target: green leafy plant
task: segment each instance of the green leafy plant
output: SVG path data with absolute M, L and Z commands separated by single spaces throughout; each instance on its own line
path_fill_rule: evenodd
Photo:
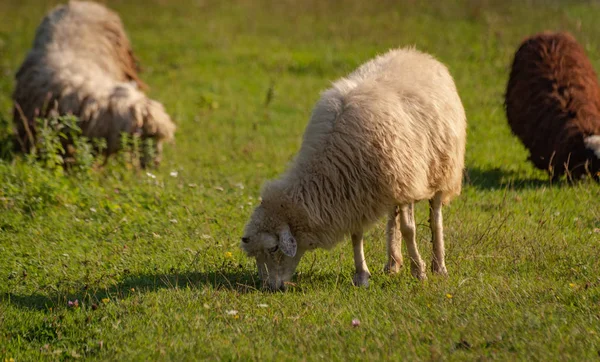
M 119 155 L 117 157 L 121 165 L 129 169 L 133 168 L 135 169 L 149 167 L 153 166 L 153 161 L 156 155 L 156 142 L 151 138 L 145 138 L 137 134 L 122 133 L 120 138 L 121 144 Z
M 25 157 L 29 164 L 37 164 L 57 174 L 66 173 L 83 176 L 88 175 L 95 165 L 101 163 L 100 157 L 105 155 L 107 147 L 106 140 L 101 138 L 90 139 L 82 135 L 82 131 L 78 124 L 78 118 L 72 115 L 61 116 L 36 119 L 34 141 L 29 154 Z M 126 169 L 135 169 L 151 164 L 150 160 L 153 160 L 156 153 L 153 139 L 143 139 L 138 135 L 123 133 L 121 137 L 121 150 L 118 160 Z M 7 158 L 13 154 L 7 147 L 12 147 L 12 142 L 0 149 L 0 153 L 5 147 Z M 0 131 L 3 126 L 0 122 Z M 12 135 L 5 138 L 13 138 Z

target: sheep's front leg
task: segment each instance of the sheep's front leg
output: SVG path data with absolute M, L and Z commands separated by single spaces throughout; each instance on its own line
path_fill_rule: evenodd
M 361 232 L 353 233 L 351 237 L 353 246 L 354 256 L 355 269 L 356 271 L 353 280 L 354 286 L 368 287 L 369 283 L 370 273 L 367 266 L 364 254 L 363 241 L 363 235 L 362 230 Z
M 430 225 L 432 236 L 433 251 L 432 272 L 446 276 L 448 275 L 445 263 L 445 253 L 443 233 L 442 201 L 442 195 L 439 191 L 430 202 Z
M 419 253 L 416 242 L 416 227 L 414 219 L 413 203 L 400 206 L 400 216 L 402 237 L 405 239 L 407 245 L 408 253 L 411 259 L 411 272 L 414 277 L 422 280 L 426 279 L 425 269 L 425 265 Z
M 396 206 L 389 214 L 386 231 L 387 242 L 388 260 L 384 268 L 385 272 L 392 274 L 398 273 L 403 264 L 403 258 L 401 252 L 401 243 L 402 237 L 400 229 L 400 208 Z

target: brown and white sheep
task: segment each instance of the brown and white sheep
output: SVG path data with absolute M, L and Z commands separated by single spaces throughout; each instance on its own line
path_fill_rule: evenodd
M 14 103 L 14 113 L 13 120 L 24 152 L 30 149 L 32 140 L 35 136 L 35 118 L 71 114 L 77 117 L 84 136 L 92 138 L 104 138 L 107 142 L 107 156 L 115 152 L 121 147 L 120 133 L 140 134 L 143 138 L 154 138 L 157 149 L 155 163 L 159 162 L 163 142 L 173 138 L 175 126 L 161 104 L 146 97 L 142 91 L 145 86 L 138 76 L 138 67 L 122 23 L 117 14 L 97 3 L 72 1 L 52 10 L 43 20 L 37 30 L 33 46 L 16 75 L 16 87 L 13 95 Z
M 587 174 L 597 177 L 600 170 L 600 88 L 596 73 L 582 46 L 569 33 L 557 33 L 545 32 L 530 37 L 524 40 L 515 54 L 505 96 L 505 108 L 508 121 L 513 133 L 521 140 L 530 153 L 530 159 L 537 168 L 548 171 L 554 179 L 566 173 L 575 179 Z
M 425 267 L 417 248 L 413 204 L 420 200 L 430 200 L 430 222 L 433 238 L 433 272 L 447 274 L 444 258 L 444 245 L 441 206 L 461 192 L 466 135 L 466 116 L 453 80 L 446 67 L 431 56 L 410 48 L 392 50 L 366 63 L 348 76 L 337 81 L 323 93 L 314 110 L 305 132 L 301 149 L 288 170 L 277 180 L 267 183 L 262 192 L 262 202 L 255 210 L 245 228 L 240 247 L 249 255 L 256 258 L 259 274 L 265 285 L 274 290 L 282 289 L 292 276 L 305 251 L 321 247 L 331 248 L 349 234 L 352 240 L 356 272 L 354 278 L 355 285 L 367 286 L 370 275 L 363 252 L 363 231 L 384 215 L 388 214 L 387 233 L 388 261 L 384 269 L 391 273 L 398 272 L 403 262 L 401 251 L 401 236 L 406 240 L 413 275 L 420 279 L 426 278 Z

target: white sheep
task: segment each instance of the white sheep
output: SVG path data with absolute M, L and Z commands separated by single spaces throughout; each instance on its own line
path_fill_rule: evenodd
M 406 240 L 412 275 L 419 279 L 426 279 L 425 265 L 417 249 L 413 208 L 414 202 L 426 199 L 430 201 L 430 223 L 433 239 L 432 272 L 446 275 L 441 206 L 461 192 L 466 136 L 466 116 L 453 80 L 446 67 L 431 56 L 411 48 L 392 50 L 366 63 L 348 76 L 339 80 L 323 93 L 312 114 L 299 153 L 286 172 L 278 179 L 267 183 L 262 190 L 262 202 L 254 211 L 245 229 L 240 247 L 249 255 L 256 258 L 260 277 L 266 286 L 274 290 L 285 289 L 305 251 L 320 247 L 331 248 L 349 233 L 352 240 L 356 272 L 353 280 L 355 285 L 367 286 L 370 275 L 363 252 L 363 232 L 383 215 L 388 213 L 387 232 L 388 260 L 384 269 L 390 273 L 397 273 L 402 265 L 401 236 Z
M 121 145 L 120 138 L 121 133 L 141 134 L 142 138 L 153 138 L 156 142 L 157 152 L 155 162 L 159 161 L 162 142 L 173 138 L 175 126 L 161 104 L 146 97 L 141 91 L 145 86 L 138 77 L 137 64 L 121 21 L 117 14 L 97 3 L 72 1 L 66 5 L 58 6 L 47 15 L 37 29 L 33 47 L 16 74 L 16 87 L 13 95 L 14 103 L 14 121 L 23 151 L 29 150 L 35 131 L 35 117 L 72 114 L 79 118 L 83 136 L 105 138 L 107 142 L 107 155 L 116 152 Z

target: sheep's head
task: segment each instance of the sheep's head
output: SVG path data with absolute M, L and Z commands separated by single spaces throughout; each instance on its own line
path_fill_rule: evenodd
M 155 166 L 159 166 L 162 156 L 162 146 L 164 141 L 172 141 L 176 127 L 165 110 L 161 103 L 151 100 L 147 100 L 143 109 L 141 118 L 142 122 L 138 127 L 137 133 L 141 133 L 143 139 L 149 138 L 153 140 L 153 147 L 152 152 L 145 152 L 140 160 L 142 167 L 145 167 L 153 162 Z M 150 155 L 154 156 L 151 159 Z
M 255 209 L 245 229 L 244 234 L 241 240 L 241 248 L 250 256 L 256 258 L 259 276 L 265 286 L 273 290 L 285 290 L 285 282 L 289 281 L 293 275 L 303 252 L 299 249 L 296 241 L 290 230 L 290 228 L 286 221 L 282 219 L 281 215 L 262 204 Z
M 176 127 L 167 113 L 161 103 L 148 98 L 136 88 L 135 84 L 127 83 L 120 83 L 110 89 L 109 105 L 102 115 L 103 119 L 95 121 L 96 123 L 113 124 L 117 131 L 117 136 L 109 134 L 107 138 L 107 155 L 117 152 L 122 146 L 127 145 L 127 141 L 121 139 L 120 135 L 122 131 L 142 140 L 141 149 L 140 165 L 144 168 L 153 164 L 157 167 L 161 160 L 163 143 L 173 140 Z

